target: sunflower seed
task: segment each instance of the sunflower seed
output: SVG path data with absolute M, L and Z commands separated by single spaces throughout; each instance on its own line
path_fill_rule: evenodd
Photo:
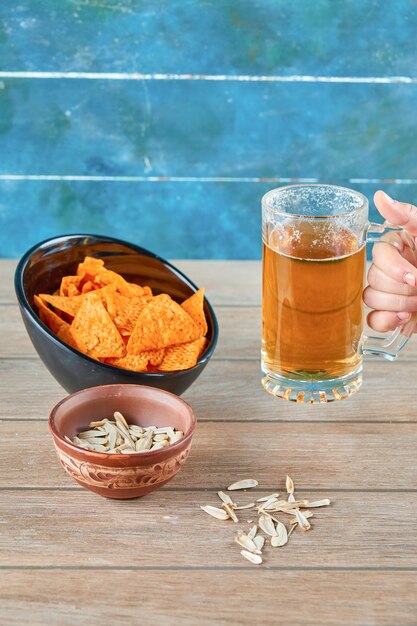
M 90 444 L 92 445 L 99 444 L 97 445 L 102 445 L 104 446 L 107 442 L 107 437 L 90 437 L 83 439 L 86 441 Z
M 270 517 L 263 514 L 261 514 L 259 518 L 259 527 L 267 534 L 271 536 L 275 536 L 277 534 L 276 531 L 275 527 Z
M 234 503 L 229 495 L 224 493 L 223 491 L 222 491 L 217 492 L 217 493 L 219 497 L 223 502 L 232 506 L 234 506 Z
M 110 421 L 106 418 L 102 419 L 104 420 L 96 421 L 89 422 L 91 423 L 89 425 L 91 428 L 96 427 L 100 427 L 105 425 L 105 424 Z
M 258 527 L 257 529 L 257 525 L 254 525 L 250 530 L 248 533 L 248 537 L 252 540 L 254 539 L 257 533 Z
M 239 520 L 233 509 L 229 504 L 224 503 L 223 502 L 222 507 L 228 514 L 231 519 L 236 523 L 240 522 L 239 521 Z
M 262 563 L 262 557 L 258 555 L 245 550 L 241 550 L 241 555 L 245 558 L 252 563 L 257 565 Z
M 74 437 L 73 442 L 75 444 L 82 448 L 89 450 L 93 450 L 93 448 L 91 444 L 86 440 L 82 440 L 77 438 L 79 437 Z
M 265 502 L 261 507 L 262 510 L 267 510 L 279 501 L 275 498 L 271 498 Z
M 159 441 L 152 445 L 151 449 L 152 451 L 162 449 L 168 446 L 169 445 L 168 441 L 164 440 L 163 441 Z
M 288 494 L 293 494 L 294 492 L 294 483 L 290 476 L 288 475 L 287 474 L 286 481 L 286 489 Z
M 262 551 L 263 547 L 264 547 L 265 539 L 262 535 L 256 535 L 253 539 L 253 541 L 259 551 Z
M 73 443 L 73 441 L 66 435 L 64 435 L 64 437 L 69 443 Z
M 82 432 L 71 440 L 68 436 L 67 440 L 85 449 L 110 453 L 129 453 L 122 451 L 141 452 L 153 449 L 161 449 L 171 444 L 170 438 L 173 437 L 174 442 L 184 437 L 182 431 L 175 432 L 174 428 L 170 426 L 159 429 L 154 426 L 149 426 L 144 428 L 136 424 L 129 425 L 121 413 L 116 411 L 114 415 L 116 421 L 112 421 L 106 418 L 102 420 L 90 422 L 90 429 Z M 156 432 L 157 430 L 165 432 Z
M 265 496 L 256 500 L 256 502 L 267 502 L 269 499 L 274 498 L 278 499 L 278 498 L 280 494 L 278 493 L 274 493 L 267 496 Z
M 129 427 L 129 431 L 133 434 L 137 436 L 140 436 L 144 431 L 145 430 L 141 427 L 135 424 L 131 424 Z
M 167 441 L 168 439 L 168 435 L 166 434 L 154 434 L 153 440 L 156 442 L 161 441 Z
M 168 434 L 174 429 L 171 427 L 158 427 L 160 428 L 155 428 L 154 432 L 156 433 L 154 434 Z
M 235 510 L 251 509 L 252 508 L 255 506 L 255 503 L 248 503 L 250 504 L 243 505 L 239 505 L 235 506 Z
M 278 522 L 276 526 L 276 530 L 277 536 L 271 537 L 271 546 L 276 547 L 280 547 L 284 545 L 288 542 L 288 535 L 287 530 L 284 524 L 280 522 Z
M 296 523 L 291 525 L 291 527 L 289 531 L 288 532 L 288 538 L 289 538 L 296 527 L 297 527 L 298 523 L 298 522 Z
M 234 490 L 247 489 L 255 487 L 258 485 L 258 481 L 257 481 L 253 479 L 246 479 L 239 481 L 232 484 L 228 486 L 227 490 Z
M 322 499 L 322 500 L 311 502 L 307 502 L 306 500 L 306 507 L 311 508 L 316 508 L 330 505 L 330 500 L 328 499 Z
M 108 443 L 109 449 L 114 449 L 116 446 L 118 431 L 112 423 L 109 422 L 104 425 L 104 427 L 108 435 Z
M 81 439 L 87 439 L 91 437 L 95 438 L 99 436 L 104 436 L 106 435 L 106 431 L 105 431 L 100 428 L 97 429 L 84 431 L 79 433 L 78 436 Z
M 313 517 L 313 513 L 311 511 L 305 510 L 302 513 L 306 519 L 311 519 L 309 518 Z M 294 513 L 294 517 L 291 518 L 289 522 L 291 525 L 296 524 L 297 526 L 298 522 L 298 521 L 296 517 L 295 516 L 295 511 Z
M 201 509 L 208 514 L 220 520 L 225 520 L 229 519 L 229 516 L 227 512 L 223 509 L 222 509 L 208 505 L 206 506 L 200 506 Z
M 92 444 L 91 447 L 92 450 L 96 452 L 107 452 L 107 448 L 105 446 L 96 444 Z
M 152 442 L 152 435 L 149 435 L 149 436 L 139 439 L 136 443 L 135 447 L 136 451 L 141 451 L 148 450 L 151 448 Z
M 299 507 L 304 508 L 302 507 L 307 507 L 308 503 L 306 500 L 302 500 L 298 501 L 296 500 L 293 502 L 279 501 L 269 507 L 268 510 L 271 512 L 281 512 L 294 515 L 294 509 Z
M 309 530 L 311 526 L 306 517 L 297 509 L 295 512 L 295 515 L 300 526 L 304 531 L 308 531 Z
M 114 413 L 114 418 L 118 424 L 122 424 L 128 431 L 129 427 L 129 426 L 126 420 L 122 414 L 118 411 L 117 411 L 115 412 Z
M 170 437 L 170 443 L 175 443 L 181 439 L 184 437 L 182 436 L 184 436 L 182 431 L 178 431 L 171 436 Z
M 249 536 L 244 534 L 240 534 L 235 537 L 235 541 L 244 548 L 249 551 L 255 554 L 260 554 L 260 552 L 253 541 L 249 537 Z

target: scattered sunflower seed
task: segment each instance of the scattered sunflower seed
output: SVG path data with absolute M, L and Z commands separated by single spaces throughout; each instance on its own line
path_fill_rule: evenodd
M 218 508 L 213 506 L 208 505 L 206 506 L 200 506 L 201 509 L 208 514 L 220 520 L 225 520 L 229 519 L 229 516 L 227 512 L 223 509 Z
M 224 503 L 223 502 L 222 507 L 227 513 L 230 518 L 236 523 L 240 522 L 239 521 L 239 520 L 233 509 L 231 505 Z
M 257 525 L 254 525 L 250 530 L 248 533 L 248 537 L 253 540 L 255 537 L 257 533 L 258 527 L 257 529 Z
M 271 498 L 264 503 L 263 503 L 261 507 L 263 510 L 267 510 L 278 502 L 277 498 Z
M 253 539 L 253 541 L 259 551 L 262 551 L 263 547 L 264 547 L 265 539 L 262 535 L 256 535 Z
M 234 506 L 234 503 L 230 496 L 222 491 L 217 492 L 217 493 L 219 497 L 223 502 L 232 506 Z
M 290 476 L 288 475 L 287 474 L 286 481 L 286 489 L 288 494 L 294 494 L 294 483 Z
M 241 550 L 241 555 L 245 558 L 252 563 L 257 565 L 262 564 L 262 557 L 258 555 L 245 550 Z
M 309 530 L 311 526 L 306 517 L 297 509 L 296 508 L 295 513 L 299 525 L 304 531 L 308 531 Z
M 258 485 L 258 481 L 257 481 L 253 479 L 246 479 L 239 481 L 232 484 L 227 487 L 227 491 L 245 489 L 256 487 Z
M 288 532 L 288 538 L 290 537 L 292 533 L 298 525 L 298 522 L 294 523 L 296 524 L 292 524 L 290 530 Z
M 235 510 L 251 509 L 252 508 L 255 506 L 255 503 L 248 503 L 250 504 L 242 505 L 237 505 L 235 506 Z
M 288 533 L 286 527 L 282 522 L 278 522 L 276 526 L 276 536 L 271 537 L 271 546 L 276 547 L 280 547 L 284 545 L 288 542 Z
M 275 527 L 271 519 L 271 517 L 264 515 L 266 514 L 261 514 L 259 518 L 259 527 L 267 534 L 271 536 L 275 536 L 277 534 L 276 531 Z
M 273 498 L 278 499 L 278 498 L 280 494 L 278 493 L 274 493 L 267 496 L 262 497 L 256 500 L 256 502 L 267 502 L 268 500 Z
M 316 508 L 330 505 L 330 500 L 328 499 L 323 499 L 318 501 L 312 502 L 306 502 L 306 506 L 309 508 Z
M 242 534 L 240 534 L 235 537 L 235 541 L 244 548 L 249 551 L 255 554 L 260 554 L 260 552 L 256 545 L 251 538 L 250 539 L 248 535 Z
M 203 511 L 216 518 L 222 520 L 233 519 L 235 523 L 239 521 L 234 511 L 246 509 L 254 509 L 253 513 L 257 512 L 258 518 L 254 525 L 246 532 L 240 530 L 235 538 L 235 542 L 243 548 L 241 555 L 252 563 L 259 565 L 263 562 L 261 554 L 266 542 L 264 536 L 258 534 L 258 527 L 269 536 L 271 548 L 280 547 L 287 545 L 290 536 L 299 525 L 305 532 L 311 528 L 308 519 L 314 515 L 308 508 L 317 508 L 327 506 L 331 503 L 328 498 L 311 502 L 307 500 L 296 500 L 294 495 L 295 487 L 291 478 L 287 476 L 286 480 L 287 500 L 278 500 L 279 494 L 275 493 L 259 498 L 255 502 L 244 505 L 235 504 L 231 497 L 223 491 L 217 492 L 222 502 L 222 509 L 209 505 L 200 507 Z M 232 484 L 226 489 L 230 490 L 247 489 L 257 486 L 258 482 L 253 479 L 245 479 Z M 276 517 L 276 513 L 291 515 L 289 530 L 281 520 Z M 81 443 L 88 446 L 88 438 Z M 166 442 L 161 438 L 156 445 Z M 254 520 L 246 520 L 247 524 L 252 524 Z M 138 443 L 142 440 L 138 439 Z
M 304 510 L 302 514 L 303 514 L 306 519 L 309 519 L 314 516 L 312 512 L 307 510 L 307 511 Z M 291 525 L 296 524 L 294 525 L 298 525 L 298 521 L 297 518 L 294 512 L 294 517 L 291 518 L 289 522 L 290 524 Z

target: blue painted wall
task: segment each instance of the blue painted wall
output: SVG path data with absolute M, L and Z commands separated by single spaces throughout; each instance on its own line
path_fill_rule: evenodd
M 417 201 L 417 2 L 411 0 L 23 0 L 0 3 L 0 256 L 19 256 L 26 248 L 42 238 L 66 232 L 83 231 L 112 234 L 134 241 L 170 258 L 258 258 L 260 254 L 260 199 L 264 192 L 291 179 L 312 179 L 352 186 L 370 197 L 380 186 L 399 199 Z M 353 77 L 355 81 L 333 82 L 333 78 Z M 153 75 L 132 80 L 132 73 Z

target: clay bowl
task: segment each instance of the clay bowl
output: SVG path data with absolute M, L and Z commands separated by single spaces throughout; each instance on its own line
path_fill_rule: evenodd
M 140 384 L 160 388 L 180 395 L 192 384 L 205 368 L 216 346 L 218 335 L 218 326 L 215 314 L 208 301 L 203 302 L 208 326 L 208 347 L 194 367 L 183 371 L 165 372 L 134 372 L 100 362 L 85 355 L 59 339 L 40 319 L 32 297 L 39 293 L 52 293 L 59 287 L 62 276 L 74 274 L 77 266 L 87 255 L 103 259 L 107 268 L 121 274 L 130 282 L 150 286 L 155 294 L 166 292 L 179 303 L 194 293 L 199 288 L 172 264 L 149 251 L 124 241 L 98 235 L 67 235 L 41 242 L 28 251 L 19 262 L 15 275 L 15 289 L 22 317 L 31 341 L 43 362 L 58 382 L 70 393 L 93 386 L 120 383 Z
M 117 499 L 127 499 L 140 497 L 160 488 L 175 476 L 187 459 L 196 423 L 194 414 L 190 406 L 177 396 L 165 391 L 145 386 L 116 384 L 89 388 L 68 396 L 56 405 L 50 414 L 49 425 L 59 460 L 66 472 L 83 487 L 102 496 Z M 159 427 L 171 426 L 184 432 L 184 437 L 177 442 L 163 449 L 141 453 L 123 454 L 110 454 L 88 451 L 66 441 L 64 436 L 72 437 L 82 431 L 88 429 L 90 422 L 113 416 L 114 411 L 120 411 L 129 423 L 144 426 L 154 425 Z

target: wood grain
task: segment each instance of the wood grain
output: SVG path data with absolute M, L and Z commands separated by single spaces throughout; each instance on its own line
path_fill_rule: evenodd
M 366 363 L 363 388 L 349 400 L 325 405 L 307 405 L 290 403 L 274 398 L 263 390 L 260 383 L 260 361 L 231 361 L 221 360 L 209 364 L 197 382 L 185 392 L 184 397 L 193 407 L 200 421 L 254 421 L 287 422 L 300 421 L 359 422 L 363 421 L 382 422 L 417 422 L 415 406 L 416 395 L 414 386 L 410 382 L 410 363 L 398 361 L 395 365 L 384 361 Z M 14 420 L 18 415 L 28 419 L 47 419 L 51 408 L 67 394 L 38 359 L 0 359 L 0 420 Z
M 283 488 L 282 479 L 289 472 L 300 489 L 417 489 L 417 467 L 415 461 L 415 452 L 417 448 L 417 424 L 396 424 L 313 423 L 199 423 L 188 463 L 168 486 L 178 488 L 219 489 L 240 478 L 255 477 L 264 489 Z M 0 424 L 1 458 L 0 488 L 29 487 L 71 487 L 75 484 L 59 465 L 54 452 L 51 439 L 46 422 L 4 421 Z
M 2 611 L 8 626 L 20 626 L 30 618 L 30 626 L 42 626 L 52 623 L 68 626 L 81 623 L 85 626 L 96 626 L 100 623 L 116 626 L 130 626 L 138 621 L 142 624 L 194 626 L 198 623 L 204 626 L 244 626 L 277 624 L 277 614 L 289 626 L 319 624 L 323 626 L 362 626 L 366 624 L 414 626 L 417 612 L 417 576 L 415 572 L 403 572 L 283 571 L 254 570 L 234 571 L 230 573 L 203 571 L 125 571 L 63 570 L 58 568 L 51 571 L 9 570 L 0 582 L 0 594 L 2 598 Z M 108 589 L 111 602 L 105 600 Z
M 36 626 L 48 623 L 96 625 L 99 621 L 123 626 L 138 621 L 158 624 L 274 624 L 278 615 L 283 624 L 415 625 L 417 588 L 417 535 L 415 519 L 417 500 L 415 377 L 417 350 L 413 342 L 398 364 L 370 360 L 365 366 L 365 383 L 361 392 L 347 401 L 326 406 L 293 405 L 274 399 L 263 391 L 259 382 L 260 291 L 258 263 L 177 263 L 195 281 L 206 286 L 219 318 L 221 335 L 217 353 L 197 383 L 183 395 L 196 410 L 199 422 L 188 464 L 165 488 L 139 500 L 121 502 L 105 500 L 80 488 L 59 466 L 46 423 L 50 409 L 65 394 L 36 356 L 20 319 L 11 288 L 14 261 L 0 262 L 0 467 L 0 503 L 2 530 L 0 537 L 0 592 L 4 625 L 17 626 L 24 622 Z M 232 539 L 238 527 L 247 528 L 251 511 L 240 511 L 241 524 L 216 521 L 200 511 L 199 504 L 217 504 L 216 490 L 241 477 L 257 477 L 260 489 L 236 494 L 238 502 L 248 502 L 272 490 L 283 490 L 286 472 L 293 476 L 299 494 L 311 498 L 329 496 L 333 505 L 316 512 L 311 533 L 295 532 L 286 548 L 265 551 L 265 564 L 259 569 L 244 561 Z M 109 598 L 96 590 L 111 589 Z
M 255 518 L 249 510 L 239 512 L 240 523 L 222 522 L 211 517 L 199 509 L 200 505 L 220 502 L 215 493 L 155 491 L 144 499 L 125 501 L 107 500 L 86 492 L 30 491 L 0 492 L 0 503 L 4 528 L 0 541 L 0 566 L 16 566 L 129 567 L 254 567 L 242 559 L 234 539 L 238 529 L 249 529 L 248 521 Z M 417 529 L 415 523 L 417 494 L 390 494 L 336 493 L 328 491 L 332 505 L 314 513 L 312 530 L 306 533 L 298 529 L 283 550 L 265 550 L 265 566 L 283 568 L 299 567 L 364 568 L 417 568 Z M 247 501 L 254 494 L 242 494 L 237 501 Z M 311 492 L 308 497 L 322 497 L 320 493 Z

